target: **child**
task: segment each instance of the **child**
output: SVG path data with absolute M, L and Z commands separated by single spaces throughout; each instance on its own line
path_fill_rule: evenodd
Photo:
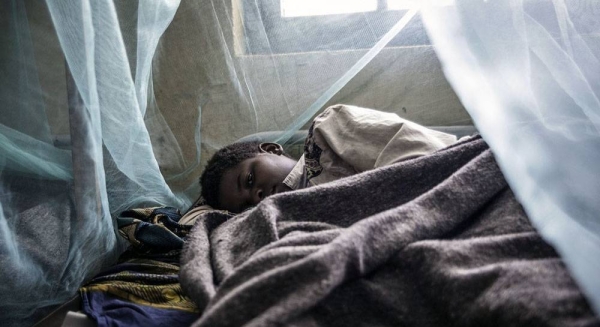
M 314 120 L 307 137 L 303 156 L 298 161 L 292 160 L 278 143 L 261 143 L 257 142 L 235 143 L 219 150 L 209 161 L 206 169 L 201 176 L 202 196 L 207 204 L 215 208 L 237 213 L 254 206 L 270 195 L 328 182 L 364 171 L 429 154 L 457 142 L 457 138 L 453 135 L 435 131 L 401 118 L 394 114 L 345 105 L 336 105 L 328 108 Z

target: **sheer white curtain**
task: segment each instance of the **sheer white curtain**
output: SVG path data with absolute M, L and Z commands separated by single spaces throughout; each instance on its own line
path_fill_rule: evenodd
M 445 7 L 431 6 L 424 8 L 424 20 L 447 77 L 484 137 L 493 150 L 511 186 L 538 230 L 560 253 L 597 313 L 600 313 L 600 203 L 600 48 L 600 3 L 596 1 L 576 0 L 520 0 L 502 1 L 456 0 L 454 5 Z
M 159 39 L 175 15 L 180 1 L 151 1 L 120 3 L 109 1 L 54 1 L 40 2 L 13 0 L 2 4 L 2 71 L 10 72 L 2 76 L 0 135 L 2 140 L 0 160 L 0 263 L 0 277 L 4 281 L 0 287 L 0 304 L 3 320 L 8 325 L 30 325 L 52 306 L 64 302 L 75 294 L 82 283 L 113 262 L 121 250 L 113 222 L 114 216 L 126 208 L 143 205 L 169 205 L 184 208 L 191 202 L 187 197 L 175 195 L 164 179 L 155 156 L 150 136 L 168 140 L 167 128 L 146 128 L 160 124 L 160 114 L 147 115 L 147 106 L 151 84 L 152 61 Z

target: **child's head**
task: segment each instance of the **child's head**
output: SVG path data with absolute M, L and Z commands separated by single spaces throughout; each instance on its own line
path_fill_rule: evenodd
M 282 182 L 291 171 L 297 162 L 287 156 L 280 145 L 276 143 L 242 142 L 232 144 L 221 149 L 210 159 L 200 179 L 202 190 L 202 196 L 208 204 L 214 208 L 227 210 L 233 212 L 240 212 L 257 204 L 269 195 L 290 190 Z

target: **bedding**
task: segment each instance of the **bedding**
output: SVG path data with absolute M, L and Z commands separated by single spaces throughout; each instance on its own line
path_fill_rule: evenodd
M 177 209 L 170 207 L 158 207 L 126 210 L 117 219 L 119 233 L 132 244 L 127 251 L 120 256 L 118 264 L 102 272 L 81 288 L 79 292 L 82 302 L 82 311 L 100 327 L 105 326 L 188 326 L 199 317 L 198 307 L 182 291 L 179 281 L 179 259 L 182 247 L 193 224 L 193 216 L 184 219 Z
M 369 171 L 315 187 L 268 197 L 255 208 L 234 216 L 224 211 L 209 211 L 199 216 L 185 244 L 181 259 L 180 280 L 183 289 L 197 305 L 202 314 L 193 326 L 580 326 L 600 326 L 599 322 L 558 255 L 538 234 L 508 186 L 488 147 L 478 135 L 430 155 Z
M 194 303 L 182 293 L 178 276 L 179 268 L 177 263 L 168 263 L 163 260 L 159 260 L 144 258 L 127 258 L 96 277 L 78 291 L 82 301 L 81 310 L 95 322 L 97 327 L 120 326 L 183 326 L 188 326 L 199 317 L 197 309 Z

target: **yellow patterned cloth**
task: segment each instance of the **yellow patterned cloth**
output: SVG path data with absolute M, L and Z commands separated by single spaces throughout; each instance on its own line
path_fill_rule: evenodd
M 188 326 L 200 316 L 199 308 L 183 293 L 179 280 L 179 258 L 182 247 L 193 224 L 193 219 L 184 224 L 180 223 L 182 217 L 177 209 L 166 207 L 155 208 L 135 209 L 126 211 L 118 219 L 120 234 L 131 243 L 131 247 L 119 258 L 119 263 L 98 275 L 80 289 L 83 311 L 100 326 L 112 326 L 116 325 L 139 326 L 166 325 L 171 326 Z
M 157 308 L 174 309 L 195 313 L 199 313 L 197 307 L 188 297 L 183 294 L 178 276 L 180 266 L 155 260 L 147 259 L 131 259 L 112 268 L 110 274 L 97 276 L 88 284 L 80 289 L 80 293 L 93 292 L 103 292 L 134 303 Z

